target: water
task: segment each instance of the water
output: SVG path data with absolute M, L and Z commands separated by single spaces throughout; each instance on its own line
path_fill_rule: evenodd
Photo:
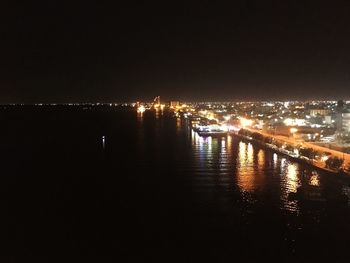
M 195 262 L 205 260 L 219 261 L 223 259 L 253 261 L 265 258 L 285 261 L 319 261 L 327 259 L 336 262 L 346 262 L 350 238 L 350 205 L 344 198 L 348 195 L 349 179 L 319 172 L 310 167 L 289 160 L 270 151 L 232 137 L 222 138 L 202 138 L 191 131 L 186 120 L 174 118 L 170 113 L 147 112 L 140 114 L 130 110 L 105 107 L 90 108 L 56 107 L 14 107 L 1 110 L 2 131 L 0 131 L 2 151 L 1 155 L 2 169 L 0 188 L 2 255 L 53 255 L 62 254 L 111 256 L 125 261 Z M 306 189 L 310 185 L 319 190 L 321 201 L 296 200 L 288 197 L 299 189 Z

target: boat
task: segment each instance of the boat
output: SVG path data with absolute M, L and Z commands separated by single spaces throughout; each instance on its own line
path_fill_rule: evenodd
M 202 126 L 198 125 L 199 126 L 193 127 L 193 129 L 196 133 L 197 131 L 197 134 L 203 137 L 210 137 L 208 136 L 215 137 L 223 137 L 228 135 L 228 131 L 224 130 L 221 126 L 217 125 L 206 125 Z
M 197 132 L 200 136 L 205 137 L 210 137 L 208 136 L 215 137 L 222 137 L 227 136 L 227 132 L 221 131 L 199 131 Z

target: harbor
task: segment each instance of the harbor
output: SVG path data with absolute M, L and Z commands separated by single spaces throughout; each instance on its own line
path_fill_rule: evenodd
M 330 110 L 315 110 L 305 111 L 302 103 L 298 102 L 278 104 L 280 108 L 285 106 L 284 114 L 288 109 L 301 110 L 305 112 L 305 119 L 298 119 L 284 118 L 280 117 L 272 119 L 268 112 L 264 114 L 257 112 L 253 114 L 248 119 L 249 108 L 255 103 L 242 103 L 238 104 L 226 103 L 214 103 L 202 104 L 184 103 L 182 104 L 178 101 L 172 101 L 168 104 L 160 102 L 160 95 L 154 98 L 153 102 L 145 105 L 138 103 L 135 106 L 140 115 L 147 110 L 154 110 L 157 112 L 170 111 L 178 118 L 186 119 L 190 128 L 200 136 L 205 137 L 221 137 L 232 136 L 247 141 L 258 144 L 279 154 L 286 156 L 290 159 L 310 165 L 316 169 L 339 175 L 350 175 L 350 155 L 347 148 L 336 147 L 335 135 L 330 135 L 335 132 L 334 127 L 339 127 L 340 124 L 335 124 L 344 116 L 338 114 L 335 120 L 329 121 L 329 116 L 325 116 L 326 121 L 323 121 L 323 125 L 313 123 L 320 118 L 319 114 L 328 114 Z M 272 113 L 276 111 L 273 103 L 256 103 L 266 111 L 266 107 L 272 107 Z M 314 120 L 308 113 L 316 115 Z M 337 105 L 334 111 L 340 111 Z M 263 119 L 265 115 L 267 116 L 267 121 Z M 341 127 L 346 127 L 343 123 Z
M 263 147 L 267 148 L 279 154 L 286 156 L 290 159 L 308 164 L 318 169 L 331 173 L 341 175 L 350 175 L 349 171 L 344 171 L 345 161 L 347 165 L 350 159 L 348 154 L 343 153 L 332 150 L 328 149 L 324 147 L 316 146 L 309 143 L 296 143 L 289 138 L 285 138 L 281 136 L 277 137 L 270 134 L 266 134 L 258 130 L 229 126 L 227 124 L 221 125 L 207 125 L 203 126 L 191 123 L 191 128 L 201 136 L 210 136 L 215 137 L 232 136 L 237 137 L 243 140 L 258 144 Z M 327 167 L 327 160 L 330 158 L 338 158 L 341 160 L 339 156 L 343 157 L 342 165 L 336 168 Z M 302 154 L 302 149 L 306 149 L 306 147 L 313 149 L 317 155 L 317 158 L 311 158 Z M 348 158 L 345 160 L 345 156 Z

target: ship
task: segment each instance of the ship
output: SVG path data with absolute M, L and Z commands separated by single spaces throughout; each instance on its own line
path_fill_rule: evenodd
M 199 126 L 199 125 L 193 128 L 193 130 L 199 135 L 203 137 L 210 137 L 208 136 L 215 137 L 224 137 L 228 135 L 228 131 L 222 128 L 221 126 L 217 125 L 211 125 Z

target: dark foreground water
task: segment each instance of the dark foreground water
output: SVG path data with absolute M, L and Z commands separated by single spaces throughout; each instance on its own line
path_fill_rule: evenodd
M 177 119 L 168 114 L 158 114 L 148 111 L 142 116 L 131 110 L 100 107 L 95 109 L 66 107 L 14 107 L 0 110 L 1 127 L 0 223 L 1 256 L 34 255 L 55 257 L 64 255 L 109 256 L 122 262 L 196 262 L 207 261 L 254 262 L 266 259 L 276 259 L 281 261 L 318 262 L 329 260 L 333 262 L 350 262 L 350 205 L 342 199 L 348 195 L 349 179 L 315 172 L 312 168 L 293 162 L 272 152 L 234 138 L 202 138 L 191 132 L 185 120 Z M 300 187 L 304 189 L 312 185 L 321 192 L 321 201 L 291 200 L 287 197 Z

